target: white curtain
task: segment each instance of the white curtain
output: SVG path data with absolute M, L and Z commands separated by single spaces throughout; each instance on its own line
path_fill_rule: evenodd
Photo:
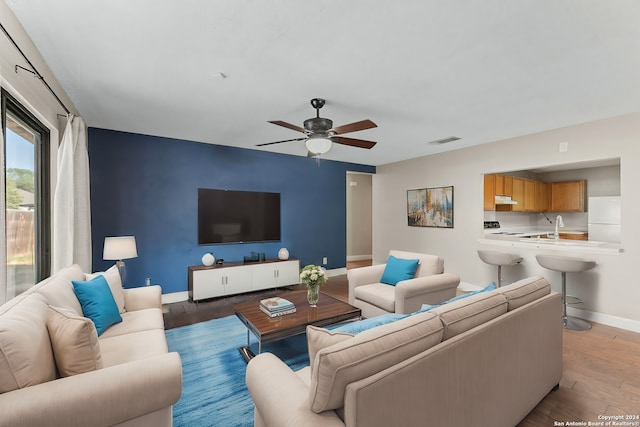
M 69 265 L 76 263 L 86 272 L 91 272 L 91 224 L 89 167 L 86 126 L 82 118 L 69 115 L 66 126 L 58 152 L 57 165 L 57 174 L 58 178 L 53 201 L 53 243 L 52 274 Z

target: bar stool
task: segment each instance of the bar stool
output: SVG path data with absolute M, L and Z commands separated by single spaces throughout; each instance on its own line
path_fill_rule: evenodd
M 545 268 L 562 273 L 562 290 L 563 312 L 563 327 L 567 329 L 581 331 L 591 329 L 591 324 L 581 319 L 571 317 L 567 315 L 566 273 L 580 272 L 587 271 L 595 267 L 596 262 L 582 259 L 564 256 L 538 254 L 536 257 L 538 264 Z
M 513 254 L 496 251 L 484 250 L 478 250 L 478 255 L 482 261 L 488 264 L 497 266 L 497 276 L 498 280 L 496 286 L 496 287 L 500 287 L 502 282 L 501 277 L 501 270 L 502 266 L 507 266 L 516 265 L 522 262 L 523 258 L 517 255 Z

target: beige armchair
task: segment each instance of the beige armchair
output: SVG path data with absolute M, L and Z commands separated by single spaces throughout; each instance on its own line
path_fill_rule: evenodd
M 412 279 L 400 281 L 394 286 L 380 282 L 387 264 L 381 264 L 348 270 L 347 274 L 349 286 L 349 303 L 361 309 L 363 317 L 372 317 L 389 313 L 409 313 L 419 310 L 423 304 L 438 304 L 455 296 L 460 280 L 458 276 L 448 273 L 444 273 L 444 260 L 437 256 L 417 253 L 392 250 L 388 253 L 396 258 L 409 259 L 420 259 L 419 264 Z

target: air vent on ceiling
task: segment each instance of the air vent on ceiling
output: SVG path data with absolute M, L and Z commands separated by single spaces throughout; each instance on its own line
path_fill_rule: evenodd
M 450 136 L 452 137 L 448 137 L 436 140 L 430 141 L 429 140 L 428 144 L 444 144 L 459 140 L 461 139 L 461 138 L 454 136 Z

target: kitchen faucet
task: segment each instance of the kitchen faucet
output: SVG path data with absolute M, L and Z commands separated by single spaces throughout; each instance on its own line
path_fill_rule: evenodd
M 555 229 L 554 238 L 556 241 L 559 240 L 559 227 L 565 227 L 563 220 L 561 215 L 557 215 L 555 223 Z

